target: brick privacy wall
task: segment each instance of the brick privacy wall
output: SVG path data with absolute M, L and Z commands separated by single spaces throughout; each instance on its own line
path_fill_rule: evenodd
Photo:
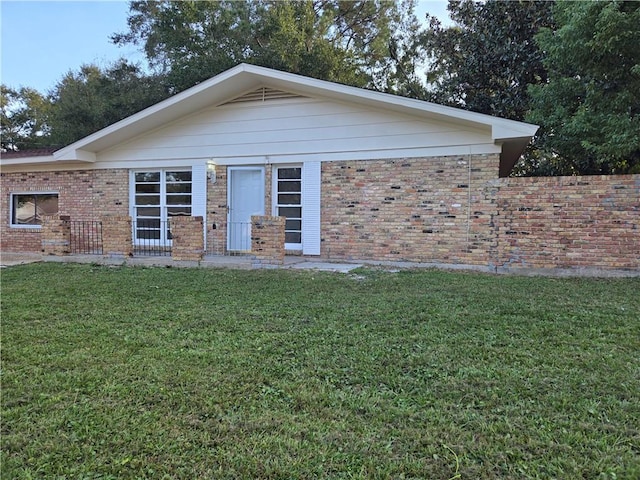
M 255 256 L 254 266 L 258 266 L 283 265 L 285 254 L 285 217 L 269 216 L 251 216 L 252 227 L 251 240 L 252 244 L 251 249 L 251 253 Z
M 172 236 L 172 260 L 198 261 L 202 260 L 204 253 L 203 216 L 176 216 L 170 218 L 170 225 Z
M 128 257 L 133 255 L 132 234 L 132 220 L 130 216 L 126 215 L 102 215 L 99 218 L 102 223 L 103 255 L 107 257 L 112 256 L 123 256 Z
M 585 176 L 565 177 L 501 178 L 498 199 L 499 213 L 495 222 L 498 247 L 497 262 L 499 266 L 515 269 L 520 268 L 563 268 L 640 269 L 640 175 L 625 175 L 621 176 Z
M 70 253 L 70 248 L 71 230 L 68 216 L 54 215 L 46 215 L 42 217 L 41 238 L 41 250 L 46 255 L 66 255 Z
M 396 261 L 459 263 L 473 265 L 487 265 L 495 255 L 497 244 L 492 225 L 497 209 L 499 155 L 474 155 L 388 160 L 327 162 L 322 164 L 322 235 L 321 254 L 324 258 L 357 260 L 374 259 Z
M 111 169 L 107 170 L 83 170 L 23 173 L 1 173 L 2 185 L 1 205 L 2 219 L 0 223 L 0 249 L 4 251 L 25 252 L 40 252 L 42 247 L 41 229 L 10 227 L 10 194 L 17 192 L 59 192 L 59 214 L 70 216 L 72 220 L 88 220 L 95 219 L 104 214 L 113 214 L 128 215 L 129 202 L 128 189 L 128 171 L 124 169 Z

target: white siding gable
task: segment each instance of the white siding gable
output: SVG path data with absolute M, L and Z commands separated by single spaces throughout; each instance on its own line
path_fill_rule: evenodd
M 99 153 L 98 164 L 133 162 L 138 165 L 143 162 L 214 158 L 218 164 L 235 164 L 278 163 L 295 161 L 387 158 L 468 153 L 491 153 L 501 151 L 492 141 L 490 128 L 475 128 L 447 122 L 437 122 L 390 111 L 373 110 L 363 106 L 311 98 L 296 97 L 264 101 L 236 103 L 207 108 Z

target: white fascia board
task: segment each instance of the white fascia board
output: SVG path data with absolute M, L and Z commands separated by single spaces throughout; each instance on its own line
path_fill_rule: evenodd
M 539 126 L 531 124 L 503 119 L 496 119 L 492 128 L 492 138 L 497 142 L 512 139 L 524 139 L 526 138 L 531 139 L 535 134 L 539 128 Z
M 95 163 L 96 159 L 96 153 L 85 150 L 79 149 L 75 149 L 72 160 L 85 162 L 90 163 Z M 59 159 L 55 154 L 58 152 L 54 152 L 54 158 Z
M 33 172 L 56 171 L 81 170 L 91 170 L 96 168 L 93 163 L 70 161 L 61 162 L 51 160 L 47 162 L 17 163 L 9 164 L 1 163 L 0 166 L 3 173 L 16 173 Z
M 5 167 L 5 166 L 24 165 L 40 164 L 47 163 L 51 163 L 55 162 L 54 155 L 47 155 L 45 156 L 19 157 L 6 159 L 0 158 L 0 166 Z
M 4 169 L 11 167 L 15 171 L 20 168 L 27 170 L 31 167 L 35 166 L 48 165 L 52 167 L 58 165 L 62 162 L 53 155 L 25 157 L 21 157 L 5 159 L 0 158 L 0 166 Z M 76 166 L 80 164 L 89 164 L 94 163 L 96 159 L 95 154 L 88 152 L 79 152 L 79 154 L 75 156 L 73 160 L 67 161 L 63 161 L 66 166 Z

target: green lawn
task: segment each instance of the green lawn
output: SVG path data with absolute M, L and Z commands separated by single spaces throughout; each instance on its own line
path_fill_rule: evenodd
M 31 479 L 362 478 L 483 479 L 487 478 L 640 479 L 640 279 L 565 279 L 533 278 L 436 271 L 385 272 L 364 268 L 351 275 L 303 272 L 109 267 L 45 263 L 2 269 L 2 479 Z

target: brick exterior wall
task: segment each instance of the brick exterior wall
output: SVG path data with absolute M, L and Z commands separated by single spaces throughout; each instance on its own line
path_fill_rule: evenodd
M 118 256 L 129 257 L 133 255 L 132 232 L 132 220 L 130 216 L 126 215 L 103 215 L 99 218 L 102 223 L 103 255 L 107 257 Z
M 640 175 L 531 178 L 498 178 L 498 155 L 472 155 L 409 159 L 327 162 L 322 163 L 321 257 L 330 260 L 388 260 L 476 266 L 499 270 L 562 268 L 571 269 L 590 268 L 640 271 Z M 42 229 L 10 228 L 10 194 L 18 192 L 59 192 L 59 215 L 67 215 L 73 220 L 103 219 L 104 215 L 129 219 L 129 175 L 126 169 L 25 173 L 2 173 L 2 218 L 0 233 L 2 251 L 43 251 Z M 226 254 L 227 186 L 227 167 L 217 166 L 216 183 L 208 182 L 207 225 L 207 253 Z M 121 225 L 111 234 L 107 224 L 103 233 L 105 254 L 130 255 L 131 229 Z M 265 166 L 265 211 L 271 213 L 271 168 Z M 282 249 L 265 254 L 265 258 L 280 258 Z M 196 237 L 186 242 L 193 251 L 198 250 Z M 197 238 L 200 231 L 196 220 L 192 230 Z M 263 231 L 252 236 L 264 241 Z M 253 249 L 266 248 L 254 243 Z
M 71 230 L 68 216 L 54 215 L 47 215 L 42 217 L 41 240 L 41 246 L 42 252 L 46 255 L 66 255 L 70 253 L 70 248 Z
M 285 249 L 285 217 L 269 216 L 252 216 L 251 252 L 255 259 L 253 265 L 257 267 L 276 266 L 284 265 Z
M 459 156 L 389 160 L 327 162 L 322 164 L 322 234 L 321 255 L 328 259 L 407 261 L 420 262 L 458 263 L 473 265 L 487 265 L 495 254 L 497 245 L 492 225 L 497 211 L 496 197 L 499 162 L 498 155 Z
M 129 178 L 127 169 L 110 169 L 108 170 L 82 170 L 23 173 L 1 173 L 2 189 L 0 210 L 2 214 L 0 225 L 0 250 L 10 252 L 40 252 L 42 247 L 41 229 L 25 228 L 11 228 L 10 223 L 10 194 L 18 192 L 58 192 L 59 196 L 58 207 L 60 215 L 68 215 L 73 220 L 86 220 L 95 219 L 104 214 L 128 215 L 129 193 Z
M 215 183 L 208 181 L 207 186 L 207 207 L 206 205 L 207 219 L 206 250 L 208 254 L 222 255 L 226 252 L 227 238 L 226 234 L 227 216 L 227 168 L 224 166 L 216 166 L 216 179 Z
M 172 256 L 173 260 L 182 261 L 198 261 L 202 260 L 204 253 L 203 216 L 177 216 L 170 219 L 170 224 L 172 236 Z
M 498 214 L 495 224 L 498 247 L 497 266 L 510 269 L 531 268 L 584 268 L 640 270 L 640 175 L 618 176 L 586 176 L 564 177 L 514 178 L 501 178 L 498 199 Z

